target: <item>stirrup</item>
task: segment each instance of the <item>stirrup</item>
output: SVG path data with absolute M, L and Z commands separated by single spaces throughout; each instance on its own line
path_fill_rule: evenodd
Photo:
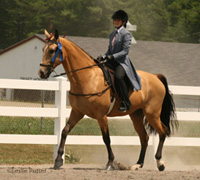
M 129 111 L 128 110 L 128 109 L 125 103 L 123 101 L 120 105 L 120 108 L 119 106 L 118 111 L 123 112 Z

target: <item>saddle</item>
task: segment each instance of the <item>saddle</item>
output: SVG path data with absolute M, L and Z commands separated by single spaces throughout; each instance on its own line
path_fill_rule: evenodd
M 109 109 L 107 113 L 107 116 L 112 110 L 116 100 L 119 96 L 119 94 L 116 87 L 115 80 L 115 72 L 111 66 L 110 67 L 109 63 L 101 63 L 97 60 L 94 61 L 96 61 L 98 65 L 101 69 L 103 73 L 105 81 L 106 81 L 109 86 L 110 88 L 111 86 L 111 97 L 110 95 L 111 104 Z M 125 81 L 129 90 L 130 87 L 130 82 L 127 77 L 125 80 Z
M 110 87 L 111 87 L 112 91 L 112 96 L 120 95 L 119 94 L 117 90 L 119 88 L 115 87 L 118 85 L 115 82 L 115 72 L 112 66 L 108 63 L 99 63 L 99 61 L 98 60 L 94 60 L 96 61 L 98 65 L 101 69 L 104 75 L 105 80 Z M 129 89 L 133 89 L 133 87 L 130 81 L 126 75 L 125 79 L 124 79 L 128 89 L 131 90 Z
M 116 96 L 114 95 L 118 94 L 115 86 L 115 80 L 114 75 L 115 77 L 115 71 L 106 63 L 99 63 L 98 65 L 101 69 L 103 73 L 105 80 L 107 83 L 111 88 L 112 92 L 112 96 Z

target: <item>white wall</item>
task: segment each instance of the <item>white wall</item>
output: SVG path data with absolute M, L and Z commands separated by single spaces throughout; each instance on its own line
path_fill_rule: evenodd
M 42 49 L 44 45 L 44 42 L 36 38 L 34 38 L 6 52 L 1 55 L 0 56 L 0 78 L 13 79 L 23 79 L 21 78 L 30 79 L 39 79 L 38 75 L 39 65 L 41 63 L 42 59 L 42 53 L 43 55 Z M 63 67 L 61 66 L 59 67 L 58 68 L 57 73 L 60 73 L 64 72 Z

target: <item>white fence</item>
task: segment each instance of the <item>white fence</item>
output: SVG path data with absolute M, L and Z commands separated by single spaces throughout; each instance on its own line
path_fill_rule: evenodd
M 55 81 L 42 81 L 22 80 L 0 79 L 0 88 L 15 89 L 43 90 L 48 90 L 55 91 L 55 108 L 20 107 L 4 106 L 0 106 L 0 116 L 9 116 L 32 117 L 50 117 L 55 118 L 54 131 L 54 135 L 32 135 L 0 134 L 0 143 L 11 144 L 49 144 L 54 145 L 54 160 L 57 153 L 58 146 L 60 141 L 62 129 L 64 128 L 66 122 L 66 118 L 69 117 L 70 109 L 66 107 L 66 91 L 69 90 L 69 82 L 67 82 L 65 78 L 60 77 Z M 102 145 L 104 144 L 101 136 L 82 136 L 70 135 L 67 140 L 67 144 L 76 145 Z M 165 145 L 170 146 L 200 146 L 200 138 L 173 137 L 166 140 Z M 181 95 L 200 96 L 200 87 L 178 86 L 169 86 L 170 89 L 174 95 Z M 139 137 L 135 136 L 111 136 L 112 145 L 140 145 Z M 177 112 L 177 119 L 180 121 L 200 121 L 200 112 Z M 154 152 L 158 142 L 158 137 L 151 136 L 149 141 L 149 145 L 154 147 Z M 129 116 L 124 116 L 122 117 L 115 117 L 110 119 L 129 119 Z

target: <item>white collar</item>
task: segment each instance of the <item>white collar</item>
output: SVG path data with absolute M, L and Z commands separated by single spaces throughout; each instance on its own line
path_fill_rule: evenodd
M 125 26 L 122 26 L 118 29 L 117 30 L 118 34 L 124 27 Z

